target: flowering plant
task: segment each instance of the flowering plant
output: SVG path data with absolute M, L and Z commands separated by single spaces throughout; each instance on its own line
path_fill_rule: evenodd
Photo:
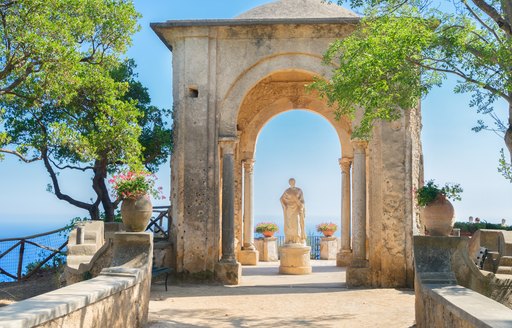
M 262 233 L 266 231 L 275 232 L 279 231 L 277 224 L 269 222 L 264 222 L 262 223 L 258 223 L 255 228 L 255 232 L 260 233 Z
M 114 175 L 108 182 L 112 184 L 113 196 L 117 199 L 136 199 L 147 194 L 151 195 L 157 199 L 166 199 L 162 194 L 162 187 L 155 188 L 156 176 L 146 171 L 124 171 L 117 175 Z
M 334 223 L 330 222 L 328 223 L 321 223 L 316 226 L 316 231 L 318 232 L 329 231 L 333 231 L 333 232 L 337 231 L 338 226 Z

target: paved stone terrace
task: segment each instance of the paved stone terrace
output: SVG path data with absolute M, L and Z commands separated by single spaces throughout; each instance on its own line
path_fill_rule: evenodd
M 170 285 L 166 293 L 163 283 L 152 285 L 151 300 L 149 307 L 149 323 L 147 327 L 155 328 L 174 327 L 363 327 L 412 327 L 414 323 L 414 292 L 410 290 L 382 289 L 347 289 L 345 285 L 345 269 L 335 267 L 335 261 L 312 261 L 313 274 L 300 276 L 287 276 L 278 274 L 278 262 L 270 263 L 261 263 L 256 267 L 243 266 L 243 282 L 240 286 Z

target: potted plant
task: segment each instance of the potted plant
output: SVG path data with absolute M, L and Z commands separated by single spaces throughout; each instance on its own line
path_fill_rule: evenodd
M 109 181 L 112 185 L 113 194 L 116 199 L 122 201 L 121 208 L 121 217 L 124 225 L 127 231 L 136 232 L 141 232 L 145 230 L 149 222 L 152 212 L 152 207 L 150 195 L 158 199 L 165 199 L 161 194 L 162 187 L 155 188 L 155 183 L 156 177 L 152 174 L 146 171 L 124 171 L 119 174 L 112 177 Z
M 258 233 L 263 234 L 263 236 L 267 237 L 271 237 L 273 236 L 275 232 L 279 231 L 277 224 L 269 222 L 265 222 L 261 223 L 258 223 L 255 228 L 255 232 Z
M 326 237 L 330 237 L 336 232 L 338 227 L 337 226 L 335 223 L 330 222 L 328 223 L 321 223 L 316 226 L 316 231 L 319 232 L 324 233 L 322 234 Z
M 463 191 L 459 184 L 446 184 L 440 188 L 433 180 L 429 180 L 423 187 L 419 188 L 416 192 L 417 203 L 421 208 L 421 216 L 427 230 L 431 236 L 447 236 L 451 234 L 455 220 L 455 214 L 453 206 L 448 199 L 457 200 L 462 200 L 460 195 Z

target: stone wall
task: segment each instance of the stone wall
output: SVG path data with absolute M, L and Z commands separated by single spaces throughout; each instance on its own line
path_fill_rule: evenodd
M 467 239 L 459 237 L 436 237 L 414 236 L 414 245 L 415 265 L 416 271 L 415 282 L 416 304 L 416 323 L 418 328 L 429 327 L 443 328 L 447 327 L 509 327 L 512 320 L 512 309 L 468 288 L 458 285 L 458 283 L 463 283 L 462 278 L 478 275 L 476 267 L 469 259 L 467 252 Z
M 0 309 L 0 327 L 11 328 L 40 327 L 48 328 L 67 327 L 93 328 L 114 327 L 143 327 L 147 320 L 151 279 L 151 273 L 152 235 L 148 233 L 119 233 L 115 235 L 114 248 L 113 266 L 103 270 L 98 277 L 78 283 L 4 307 Z

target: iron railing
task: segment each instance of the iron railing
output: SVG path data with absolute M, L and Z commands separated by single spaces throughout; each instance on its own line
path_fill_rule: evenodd
M 162 239 L 169 240 L 170 236 L 170 228 L 172 223 L 172 219 L 169 213 L 170 206 L 153 206 L 153 212 L 155 216 L 151 218 L 146 230 L 147 231 L 153 232 L 155 239 Z

